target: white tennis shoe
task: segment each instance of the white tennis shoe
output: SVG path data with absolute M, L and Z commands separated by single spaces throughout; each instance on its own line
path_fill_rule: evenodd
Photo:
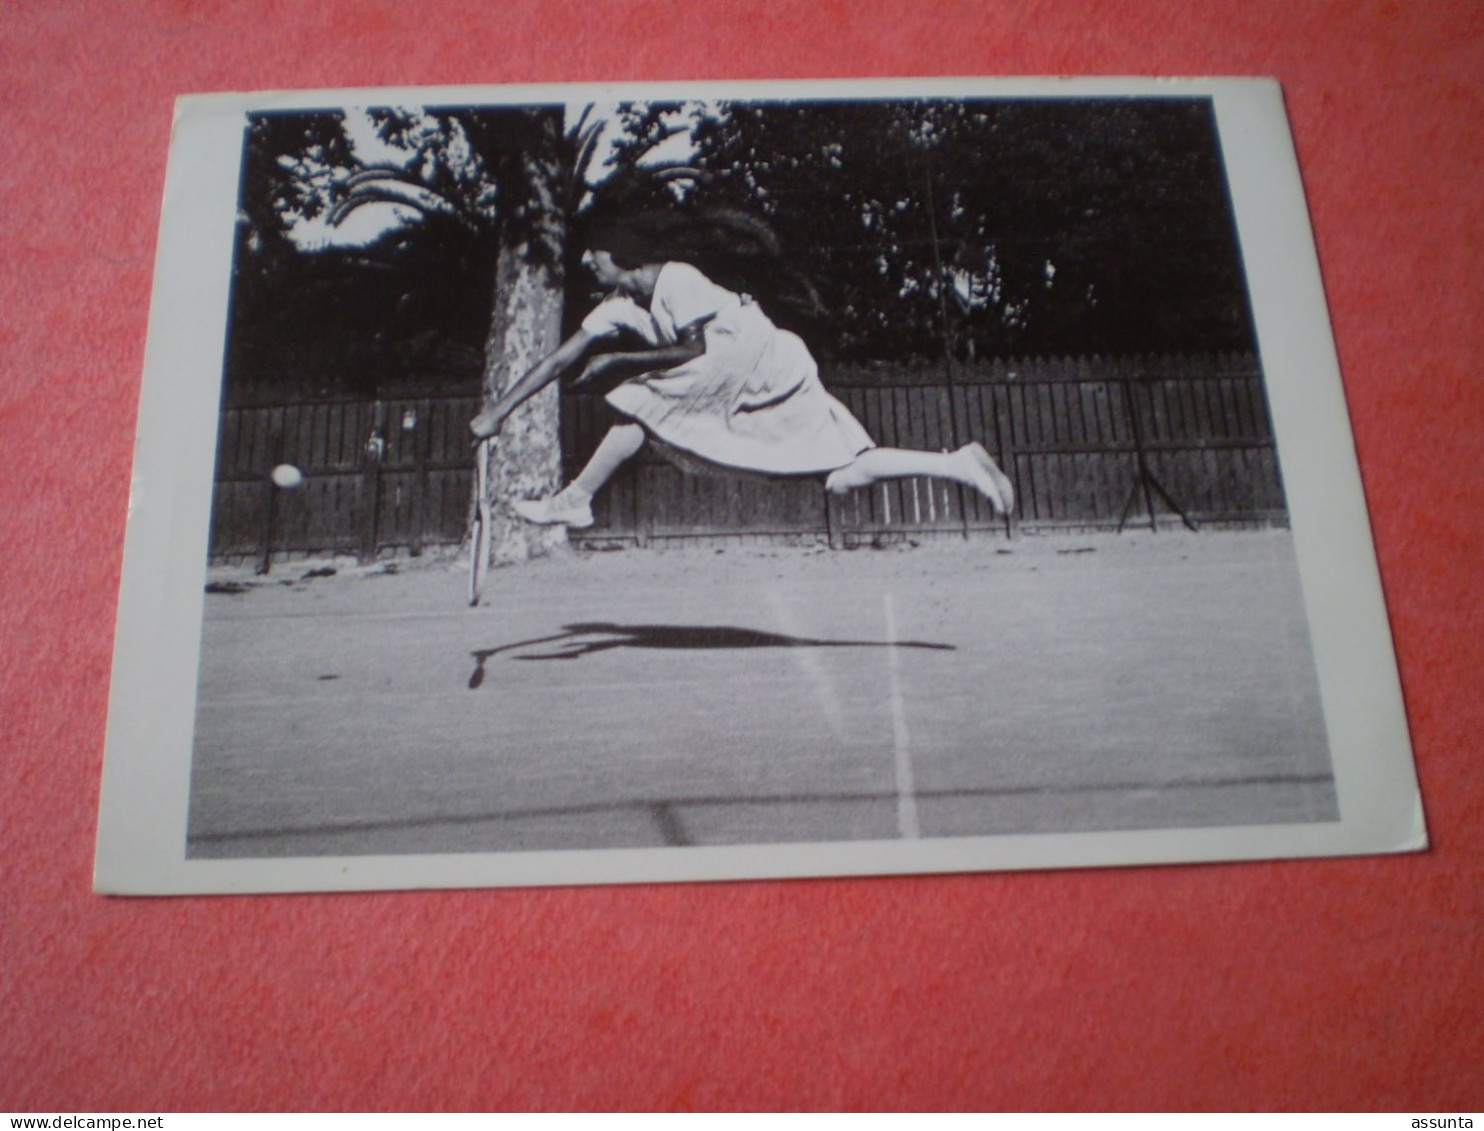
M 1012 513 L 1014 506 L 1014 489 L 1011 481 L 998 466 L 979 442 L 973 442 L 959 449 L 955 454 L 961 458 L 968 467 L 975 488 L 989 500 L 997 515 L 1006 515 Z
M 553 496 L 542 499 L 516 501 L 513 505 L 514 512 L 529 522 L 545 525 L 561 525 L 581 529 L 593 525 L 594 519 L 591 508 L 591 495 L 574 485 L 569 485 L 566 489 Z

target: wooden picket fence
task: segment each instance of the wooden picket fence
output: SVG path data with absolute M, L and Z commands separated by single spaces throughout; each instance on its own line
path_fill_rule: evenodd
M 480 407 L 478 396 L 392 400 L 307 402 L 268 407 L 228 407 L 221 412 L 210 552 L 214 561 L 261 558 L 266 566 L 270 554 L 353 554 L 366 561 L 387 552 L 410 551 L 461 540 L 468 522 L 474 462 L 467 424 Z M 299 491 L 275 490 L 268 474 L 278 464 L 293 464 L 307 477 Z
M 722 541 L 868 543 L 907 538 L 967 536 L 1051 528 L 1116 528 L 1128 524 L 1272 524 L 1286 521 L 1286 508 L 1260 369 L 1251 355 L 1226 356 L 997 360 L 979 365 L 912 369 L 873 367 L 829 370 L 825 381 L 880 444 L 942 451 L 976 439 L 991 451 L 1016 484 L 1019 505 L 1012 521 L 998 520 L 978 496 L 943 481 L 909 480 L 880 484 L 831 502 L 818 479 L 774 480 L 690 475 L 647 455 L 623 470 L 595 502 L 595 526 L 573 537 L 586 544 L 673 545 Z M 468 519 L 473 465 L 466 424 L 478 409 L 477 397 L 455 397 L 228 408 L 222 414 L 212 538 L 212 558 L 240 560 L 280 553 L 354 553 L 363 558 L 461 541 Z M 562 441 L 568 468 L 580 467 L 612 421 L 600 397 L 570 394 L 563 399 Z M 293 463 L 307 474 L 300 491 L 274 491 L 266 475 L 278 463 Z

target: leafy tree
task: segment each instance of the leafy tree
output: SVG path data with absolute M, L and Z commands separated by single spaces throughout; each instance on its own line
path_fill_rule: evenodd
M 716 107 L 696 130 L 697 164 L 712 174 L 701 192 L 762 210 L 823 290 L 834 320 L 816 343 L 822 350 L 852 357 L 901 359 L 916 356 L 1251 348 L 1250 320 L 1210 104 L 1196 99 L 731 103 Z
M 385 140 L 409 145 L 423 158 L 405 168 L 366 169 L 349 181 L 346 197 L 338 206 L 341 218 L 377 202 L 407 208 L 429 222 L 451 222 L 464 227 L 475 240 L 495 246 L 495 269 L 482 382 L 485 397 L 494 397 L 559 344 L 562 328 L 568 225 L 584 191 L 597 127 L 584 118 L 572 132 L 565 130 L 563 106 L 520 107 L 497 113 L 457 110 L 427 113 L 381 111 Z M 508 507 L 511 500 L 549 492 L 559 486 L 561 470 L 558 390 L 553 386 L 526 403 L 510 419 L 492 449 L 489 481 L 494 513 L 492 551 L 495 561 L 519 561 L 566 541 L 563 527 L 538 528 L 519 520 Z
M 412 374 L 477 386 L 480 348 L 488 325 L 493 246 L 453 222 L 386 223 L 372 242 L 337 240 L 330 217 L 360 163 L 346 130 L 345 112 L 254 115 L 247 132 L 226 378 L 228 396 L 237 401 L 337 394 L 370 396 L 384 388 L 404 386 Z
M 348 360 L 372 351 L 382 359 L 368 371 L 385 372 L 388 327 L 399 328 L 398 343 L 415 345 L 420 337 L 405 330 L 423 326 L 436 344 L 450 328 L 466 337 L 473 295 L 483 318 L 481 388 L 491 398 L 557 345 L 563 329 L 564 294 L 570 266 L 569 228 L 587 196 L 603 122 L 588 110 L 568 129 L 563 105 L 493 109 L 392 107 L 366 112 L 384 157 L 367 161 L 350 139 L 345 114 L 262 116 L 251 123 L 240 239 L 234 371 L 262 372 L 263 355 L 284 332 L 304 345 L 300 363 L 310 365 L 325 351 Z M 512 415 L 493 449 L 490 482 L 497 513 L 493 555 L 504 562 L 523 559 L 565 539 L 561 528 L 535 528 L 514 518 L 507 501 L 552 490 L 560 482 L 558 391 L 551 387 Z M 381 228 L 369 247 L 335 250 L 333 236 L 375 209 Z M 292 334 L 327 305 L 349 316 L 319 321 L 314 333 Z M 307 231 L 333 246 L 309 249 Z M 338 292 L 325 305 L 312 301 L 317 292 Z M 282 301 L 285 284 L 292 286 L 296 301 Z M 636 163 L 643 149 L 630 148 L 627 160 Z

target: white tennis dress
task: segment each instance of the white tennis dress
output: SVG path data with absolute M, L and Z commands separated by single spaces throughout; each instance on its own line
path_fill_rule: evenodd
M 723 289 L 689 264 L 668 263 L 659 271 L 649 309 L 618 293 L 604 300 L 583 320 L 583 329 L 596 338 L 614 337 L 624 330 L 633 331 L 654 348 L 676 344 L 680 331 L 705 318 L 705 352 L 682 365 L 633 377 L 611 391 L 606 399 L 615 410 L 639 423 L 663 445 L 721 467 L 777 475 L 821 474 L 843 467 L 875 444 L 845 406 L 824 389 L 810 351 L 796 335 L 777 328 L 751 299 Z

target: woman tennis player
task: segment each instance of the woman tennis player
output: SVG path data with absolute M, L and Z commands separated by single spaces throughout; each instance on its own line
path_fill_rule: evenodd
M 799 336 L 778 328 L 753 298 L 717 284 L 697 265 L 730 236 L 757 245 L 763 228 L 746 216 L 651 213 L 593 226 L 582 262 L 608 294 L 583 321 L 579 329 L 470 422 L 476 437 L 491 437 L 522 402 L 585 361 L 578 383 L 613 384 L 605 399 L 619 417 L 575 480 L 553 497 L 516 502 L 514 510 L 530 522 L 583 528 L 592 524 L 591 498 L 648 442 L 685 470 L 785 476 L 824 476 L 827 489 L 837 495 L 884 480 L 921 476 L 951 479 L 981 493 L 1002 516 L 1014 508 L 1013 485 L 978 442 L 948 453 L 878 447 L 846 408 L 822 386 L 814 359 Z M 644 344 L 639 350 L 598 353 L 627 332 Z

